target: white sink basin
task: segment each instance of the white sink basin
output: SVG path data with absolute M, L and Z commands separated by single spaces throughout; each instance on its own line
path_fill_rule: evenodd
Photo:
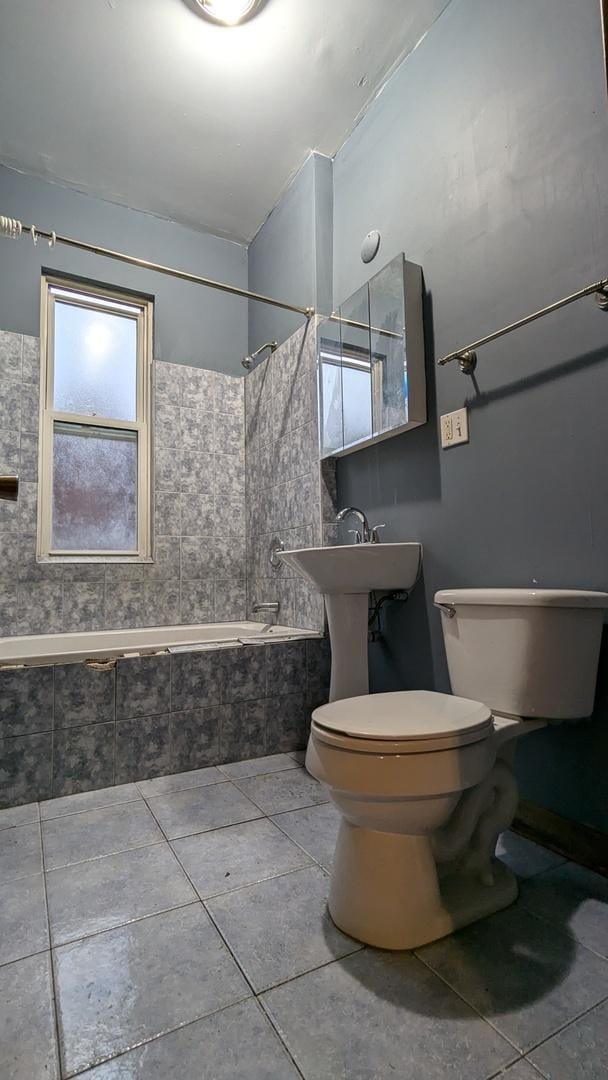
M 313 584 L 324 595 L 332 650 L 330 701 L 369 694 L 368 659 L 368 622 L 369 592 L 373 590 L 409 590 L 416 584 L 421 568 L 422 546 L 414 542 L 407 543 L 365 544 L 291 550 L 278 553 L 280 558 L 301 576 Z
M 409 589 L 414 585 L 419 573 L 422 548 L 419 543 L 407 543 L 363 544 L 289 550 L 280 553 L 280 558 L 326 595 L 345 593 L 367 593 L 373 590 Z

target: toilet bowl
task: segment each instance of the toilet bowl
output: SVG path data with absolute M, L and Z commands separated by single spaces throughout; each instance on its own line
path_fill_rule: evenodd
M 329 912 L 340 929 L 365 943 L 389 949 L 409 949 L 425 944 L 510 904 L 517 896 L 516 878 L 494 855 L 497 837 L 513 820 L 519 798 L 513 768 L 515 739 L 554 720 L 576 719 L 589 714 L 593 704 L 603 613 L 608 604 L 608 594 L 557 590 L 469 590 L 438 592 L 434 601 L 441 611 L 449 673 L 455 696 L 428 691 L 405 691 L 343 699 L 318 708 L 313 714 L 306 761 L 309 772 L 326 785 L 341 815 L 329 896 Z

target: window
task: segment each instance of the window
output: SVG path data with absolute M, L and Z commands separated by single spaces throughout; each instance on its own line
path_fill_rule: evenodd
M 152 302 L 101 287 L 78 284 L 46 275 L 42 280 L 42 358 L 40 476 L 39 485 L 38 556 L 44 558 L 93 557 L 143 559 L 150 558 L 150 443 L 149 428 L 152 316 Z

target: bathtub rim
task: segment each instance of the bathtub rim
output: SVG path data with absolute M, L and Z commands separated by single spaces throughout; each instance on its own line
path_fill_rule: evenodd
M 262 636 L 262 623 L 244 620 L 236 622 L 188 624 L 92 631 L 72 631 L 53 634 L 20 636 L 0 638 L 0 670 L 5 669 L 76 663 L 92 660 L 108 660 L 162 654 L 175 647 L 200 645 L 200 649 L 236 647 L 247 647 L 240 638 L 258 638 L 251 646 L 303 639 L 321 639 L 325 635 L 319 631 L 277 624 Z M 49 648 L 51 642 L 55 647 Z M 187 651 L 198 651 L 194 648 Z

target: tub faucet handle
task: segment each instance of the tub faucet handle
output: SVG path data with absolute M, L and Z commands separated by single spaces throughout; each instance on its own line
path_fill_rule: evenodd
M 361 544 L 362 540 L 361 532 L 356 529 L 348 530 L 348 533 L 354 535 L 354 544 Z
M 377 531 L 386 527 L 385 523 L 374 525 L 371 531 L 371 543 L 377 544 L 381 542 Z

